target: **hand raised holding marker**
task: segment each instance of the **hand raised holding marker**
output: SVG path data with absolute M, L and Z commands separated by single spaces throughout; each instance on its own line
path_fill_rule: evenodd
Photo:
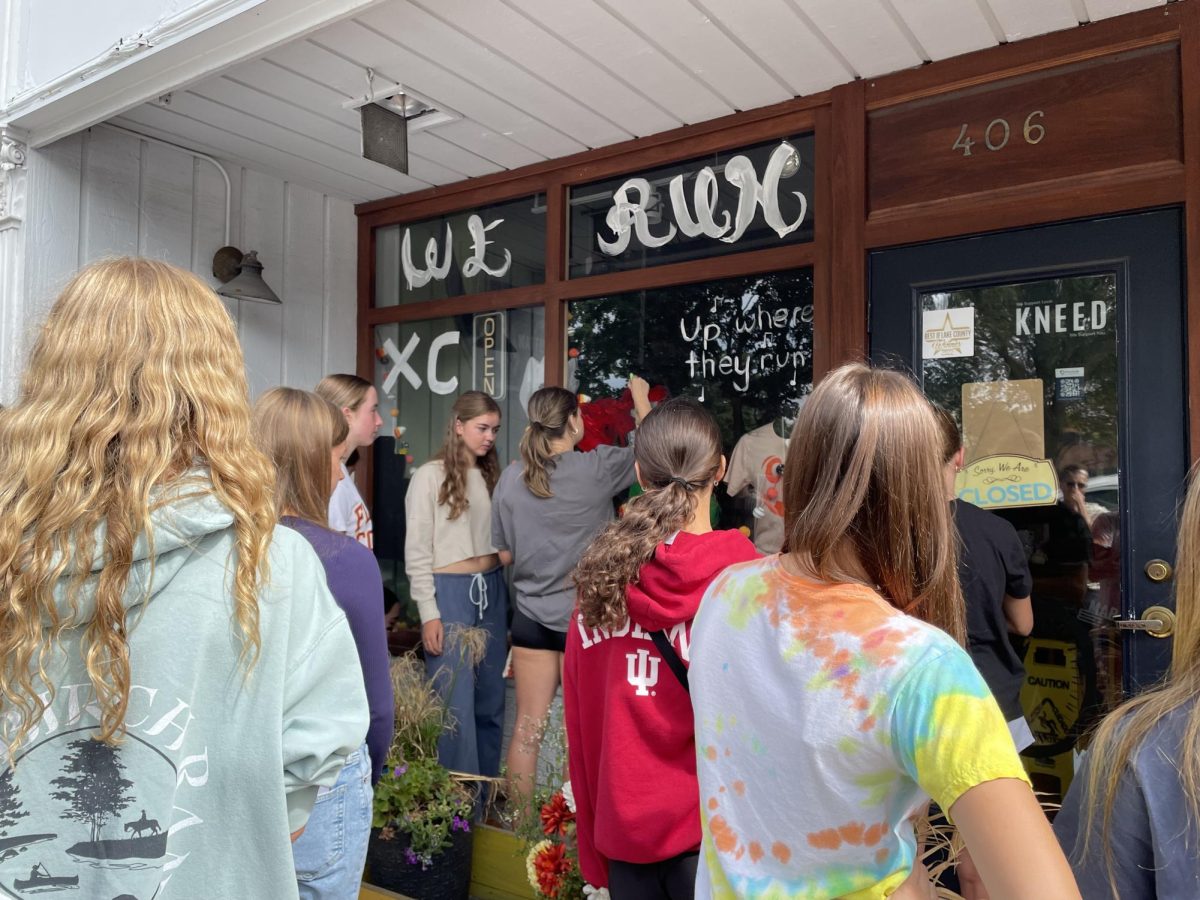
M 634 403 L 635 420 L 639 423 L 650 411 L 649 393 L 650 387 L 647 381 L 638 375 L 630 374 L 628 382 L 630 393 Z

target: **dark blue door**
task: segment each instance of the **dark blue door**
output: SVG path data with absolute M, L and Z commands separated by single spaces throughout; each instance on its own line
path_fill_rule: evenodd
M 1175 521 L 1187 467 L 1181 213 L 1172 209 L 878 251 L 870 259 L 870 320 L 872 359 L 912 369 L 930 398 L 953 412 L 963 431 L 967 460 L 955 488 L 959 497 L 1007 518 L 1017 529 L 1033 574 L 1034 633 L 1027 639 L 1014 639 L 1027 671 L 1020 701 L 1036 741 L 1023 755 L 1037 788 L 1051 794 L 1063 793 L 1072 778 L 1075 742 L 1113 703 L 1159 677 L 1169 661 Z

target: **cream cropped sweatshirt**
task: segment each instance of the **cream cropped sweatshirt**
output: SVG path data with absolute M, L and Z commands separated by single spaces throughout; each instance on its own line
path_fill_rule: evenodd
M 478 468 L 468 470 L 467 485 L 468 507 L 454 521 L 448 518 L 449 507 L 438 504 L 438 496 L 444 477 L 443 463 L 438 459 L 420 466 L 412 476 L 405 499 L 406 517 L 405 564 L 411 595 L 417 606 L 422 624 L 441 617 L 435 596 L 433 571 L 466 559 L 496 553 L 491 538 L 491 500 L 484 477 Z

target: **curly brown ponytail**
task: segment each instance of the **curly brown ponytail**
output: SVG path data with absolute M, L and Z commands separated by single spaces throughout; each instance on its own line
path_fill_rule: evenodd
M 721 464 L 721 437 L 716 421 L 701 405 L 688 398 L 675 398 L 658 405 L 639 426 L 634 451 L 644 493 L 628 503 L 623 517 L 608 526 L 582 556 L 573 574 L 579 593 L 579 606 L 586 627 L 619 628 L 628 617 L 626 594 L 629 584 L 637 582 L 642 566 L 652 558 L 657 547 L 689 522 L 697 505 L 696 493 L 716 480 Z
M 554 466 L 551 443 L 565 435 L 569 426 L 569 418 L 578 411 L 578 401 L 575 395 L 563 388 L 551 386 L 539 389 L 530 398 L 528 405 L 529 424 L 522 435 L 519 448 L 524 467 L 523 479 L 530 492 L 541 498 L 551 498 L 550 473 Z

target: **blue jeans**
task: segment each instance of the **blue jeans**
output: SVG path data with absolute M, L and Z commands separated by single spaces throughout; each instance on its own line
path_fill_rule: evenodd
M 358 897 L 366 856 L 372 813 L 371 763 L 365 744 L 349 756 L 334 786 L 319 793 L 312 813 L 302 835 L 292 845 L 294 863 L 301 900 L 354 900 Z
M 443 732 L 438 745 L 439 762 L 447 768 L 465 773 L 495 776 L 499 773 L 505 702 L 503 669 L 507 654 L 507 591 L 500 567 L 478 575 L 434 574 L 435 594 L 445 634 L 443 652 L 440 656 L 426 655 L 426 673 L 445 700 L 453 722 Z M 455 638 L 455 627 L 481 627 L 487 634 L 485 655 L 478 666 L 472 667 L 463 660 Z

